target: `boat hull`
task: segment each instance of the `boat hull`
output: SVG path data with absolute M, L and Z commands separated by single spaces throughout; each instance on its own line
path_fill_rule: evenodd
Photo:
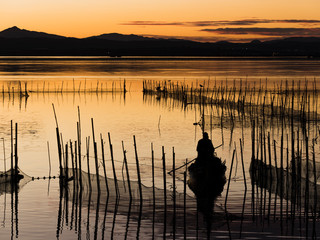
M 222 162 L 220 158 L 214 157 L 213 158 L 205 161 L 200 161 L 197 159 L 195 163 L 191 164 L 188 169 L 189 176 L 188 180 L 188 184 L 190 188 L 195 194 L 198 197 L 217 198 L 215 197 L 220 196 L 224 188 L 225 182 L 226 184 L 226 179 L 225 175 L 226 169 L 225 163 Z

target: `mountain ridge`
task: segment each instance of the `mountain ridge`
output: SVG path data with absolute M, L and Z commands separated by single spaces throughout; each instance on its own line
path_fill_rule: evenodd
M 43 32 L 31 31 L 14 26 L 0 32 L 0 55 L 55 55 L 60 56 L 64 55 L 87 56 L 107 55 L 114 56 L 188 56 L 307 56 L 320 57 L 320 38 L 316 37 L 293 37 L 266 41 L 254 40 L 250 42 L 242 43 L 236 43 L 227 41 L 211 42 L 199 42 L 181 39 L 174 39 L 154 38 L 131 34 L 108 33 L 82 38 L 72 38 Z

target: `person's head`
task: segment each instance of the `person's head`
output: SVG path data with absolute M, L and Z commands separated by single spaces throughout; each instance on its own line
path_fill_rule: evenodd
M 203 132 L 203 139 L 208 139 L 209 137 L 208 138 L 208 133 L 207 132 Z

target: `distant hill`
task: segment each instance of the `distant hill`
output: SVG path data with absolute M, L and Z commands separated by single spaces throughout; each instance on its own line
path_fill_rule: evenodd
M 89 37 L 89 39 L 92 38 L 108 40 L 115 41 L 127 41 L 125 42 L 132 41 L 143 41 L 154 40 L 154 38 L 151 38 L 135 35 L 134 34 L 126 35 L 116 33 L 111 33 L 107 34 L 103 34 L 96 36 Z
M 10 28 L 9 28 L 0 32 L 0 37 L 5 38 L 47 38 L 60 39 L 65 38 L 65 37 L 57 35 L 45 33 L 44 32 L 28 31 L 30 30 L 21 29 L 15 26 Z
M 0 32 L 0 55 L 4 56 L 13 55 L 29 56 L 36 55 L 43 56 L 47 55 L 58 56 L 68 55 L 73 56 L 253 56 L 297 56 L 320 57 L 320 38 L 314 37 L 295 37 L 277 40 L 265 41 L 254 40 L 248 43 L 235 43 L 224 41 L 213 43 L 206 43 L 191 41 L 180 39 L 163 39 L 151 38 L 135 35 L 126 35 L 115 33 L 103 34 L 86 38 L 71 38 L 42 32 L 30 31 L 16 27 L 12 27 Z

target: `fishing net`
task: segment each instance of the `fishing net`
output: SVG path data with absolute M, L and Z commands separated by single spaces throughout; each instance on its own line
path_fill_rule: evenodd
M 5 193 L 10 193 L 17 190 L 19 192 L 22 187 L 32 180 L 32 178 L 21 170 L 22 169 L 18 168 L 18 179 L 14 182 L 12 184 L 11 179 L 11 172 L 14 172 L 14 169 L 13 171 L 10 169 L 4 172 L 5 171 L 0 171 L 0 195 L 4 194 Z

